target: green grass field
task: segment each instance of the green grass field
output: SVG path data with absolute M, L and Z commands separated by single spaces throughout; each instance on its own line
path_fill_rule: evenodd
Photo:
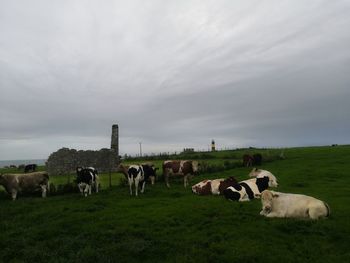
M 138 197 L 130 197 L 128 187 L 124 185 L 117 185 L 121 175 L 113 174 L 113 187 L 108 189 L 108 175 L 102 175 L 102 191 L 86 198 L 77 193 L 58 196 L 49 196 L 46 200 L 36 196 L 28 197 L 20 197 L 14 203 L 4 192 L 0 192 L 0 262 L 245 262 L 349 262 L 350 224 L 349 186 L 350 182 L 350 146 L 339 146 L 335 147 L 314 147 L 285 149 L 285 159 L 266 163 L 261 167 L 275 174 L 279 182 L 278 191 L 308 194 L 327 202 L 331 209 L 331 216 L 327 219 L 317 221 L 288 219 L 268 219 L 259 215 L 261 208 L 260 200 L 242 203 L 226 201 L 222 196 L 196 196 L 192 194 L 190 188 L 184 189 L 182 182 L 171 180 L 171 189 L 167 189 L 162 181 L 153 186 L 147 185 L 145 193 Z M 233 175 L 239 180 L 247 179 L 250 168 L 238 168 L 217 173 L 203 174 L 192 179 L 191 185 L 206 178 L 219 178 Z M 213 160 L 205 160 L 212 162 L 221 162 L 230 154 L 240 156 L 243 151 L 218 153 Z M 52 182 L 57 183 L 66 183 L 67 177 L 53 177 Z M 274 150 L 260 150 L 264 154 L 270 153 Z

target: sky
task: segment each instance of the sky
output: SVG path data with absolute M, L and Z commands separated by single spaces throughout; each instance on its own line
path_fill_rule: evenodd
M 119 124 L 120 154 L 137 154 L 141 143 L 143 153 L 178 152 L 186 148 L 207 150 L 213 138 L 218 149 L 249 147 L 285 147 L 340 144 L 350 144 L 350 0 L 281 0 L 269 1 L 225 0 L 129 1 L 45 0 L 0 0 L 0 160 L 47 158 L 53 152 L 63 147 L 96 150 L 110 147 L 111 130 L 112 124 Z

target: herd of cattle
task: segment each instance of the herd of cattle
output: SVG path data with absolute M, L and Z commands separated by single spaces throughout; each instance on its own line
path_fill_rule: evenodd
M 257 198 L 261 198 L 262 208 L 260 214 L 269 217 L 291 217 L 316 219 L 329 216 L 330 212 L 330 208 L 325 202 L 309 196 L 297 194 L 276 192 L 268 189 L 270 187 L 277 187 L 278 183 L 276 178 L 270 171 L 254 168 L 249 174 L 250 179 L 244 180 L 239 182 L 233 177 L 210 180 L 204 180 L 192 186 L 192 193 L 199 195 L 222 195 L 228 200 L 244 202 Z M 45 172 L 35 172 L 26 174 L 0 174 L 0 183 L 15 201 L 18 192 L 30 189 L 40 189 L 44 198 L 49 190 L 49 175 Z M 139 186 L 142 194 L 145 189 L 146 182 L 150 180 L 153 185 L 155 182 L 157 168 L 151 163 L 145 163 L 141 164 L 127 165 L 119 164 L 117 171 L 123 173 L 128 182 L 130 195 L 133 195 L 133 185 L 135 188 L 135 194 L 137 197 Z M 183 178 L 185 188 L 189 183 L 189 177 L 196 175 L 198 173 L 200 165 L 197 161 L 183 160 L 169 161 L 163 161 L 163 176 L 167 187 L 170 188 L 169 177 L 175 176 Z M 76 182 L 81 193 L 86 196 L 91 193 L 93 188 L 97 193 L 99 190 L 99 178 L 97 170 L 92 167 L 78 167 L 76 170 Z

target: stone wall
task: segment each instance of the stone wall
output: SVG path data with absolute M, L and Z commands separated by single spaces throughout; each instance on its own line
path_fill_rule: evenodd
M 111 169 L 113 171 L 115 170 L 118 164 L 119 160 L 118 156 L 114 150 L 104 148 L 98 151 L 86 150 L 78 150 L 66 148 L 62 148 L 57 151 L 51 154 L 48 159 L 46 164 L 48 173 L 51 175 L 63 175 L 71 173 L 75 173 L 76 167 L 81 166 L 91 166 L 95 168 L 100 172 L 107 172 Z

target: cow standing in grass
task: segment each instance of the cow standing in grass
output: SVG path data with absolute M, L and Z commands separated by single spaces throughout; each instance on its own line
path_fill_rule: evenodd
M 151 166 L 146 164 L 142 165 L 130 165 L 128 169 L 128 180 L 130 192 L 130 195 L 132 195 L 132 189 L 133 183 L 135 186 L 135 195 L 138 196 L 138 190 L 140 184 L 141 186 L 141 193 L 143 193 L 145 188 L 146 181 L 151 177 L 155 178 L 156 176 L 156 172 L 157 168 Z
M 87 196 L 87 194 L 91 195 L 93 185 L 95 188 L 96 193 L 98 193 L 99 189 L 99 178 L 98 173 L 96 169 L 92 167 L 77 167 L 76 171 L 77 175 L 76 181 L 78 185 L 80 191 L 83 195 Z
M 42 197 L 45 198 L 46 194 L 49 189 L 49 177 L 47 172 L 33 172 L 35 173 L 19 174 L 0 174 L 0 185 L 4 186 L 5 190 L 11 195 L 13 200 L 16 200 L 18 192 L 25 191 L 31 191 L 42 190 Z
M 187 187 L 189 179 L 189 177 L 198 174 L 199 166 L 198 162 L 196 161 L 184 160 L 169 160 L 163 162 L 163 176 L 165 180 L 166 184 L 167 187 L 170 188 L 169 181 L 169 176 L 179 176 L 184 178 L 184 187 Z
M 141 166 L 142 166 L 145 173 L 145 182 L 149 180 L 150 180 L 152 185 L 156 184 L 155 183 L 156 177 L 156 171 L 160 168 L 156 168 L 153 163 L 147 162 L 149 163 L 142 163 Z M 126 180 L 129 180 L 129 174 L 128 172 L 130 165 L 119 164 L 116 171 L 124 174 Z

